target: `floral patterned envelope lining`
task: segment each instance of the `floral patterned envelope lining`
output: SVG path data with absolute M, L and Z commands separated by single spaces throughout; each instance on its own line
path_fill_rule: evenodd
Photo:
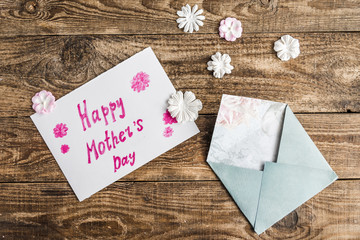
M 337 179 L 337 175 L 331 168 L 297 119 L 295 115 L 287 104 L 237 96 L 223 95 L 208 155 L 207 162 L 222 182 L 234 200 L 253 227 L 256 233 L 260 234 L 275 223 L 305 202 Z
M 224 162 L 230 165 L 257 170 L 262 170 L 265 161 L 275 162 L 284 113 L 286 104 L 257 99 L 227 95 L 224 94 L 221 103 L 216 122 L 216 125 L 221 127 L 215 127 L 213 135 L 211 148 L 209 155 L 213 157 L 214 161 L 219 161 Z

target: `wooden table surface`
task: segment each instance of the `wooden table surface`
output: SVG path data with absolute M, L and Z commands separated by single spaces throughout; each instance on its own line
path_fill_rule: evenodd
M 217 0 L 195 1 L 69 0 L 0 0 L 0 239 L 360 239 L 360 29 L 360 0 L 260 0 L 222 1 Z M 176 89 L 193 91 L 203 103 L 204 107 L 197 122 L 201 133 L 80 203 L 75 196 L 53 157 L 29 117 L 32 113 L 31 96 L 43 89 L 49 90 L 58 98 L 66 94 L 148 46 L 152 47 Z M 288 103 L 308 133 L 339 177 L 337 181 L 259 236 L 255 234 L 250 225 L 206 162 L 206 158 L 222 93 L 279 101 Z M 186 34 L 176 27 L 176 12 L 187 3 L 203 8 L 206 20 L 198 33 Z M 296 59 L 284 63 L 278 59 L 273 49 L 274 42 L 286 33 L 300 40 L 301 55 Z M 217 51 L 230 54 L 235 68 L 231 75 L 216 80 L 206 68 L 208 59 Z M 243 36 L 235 42 L 228 42 L 220 38 L 217 32 L 220 20 L 229 16 L 241 19 L 244 29 Z

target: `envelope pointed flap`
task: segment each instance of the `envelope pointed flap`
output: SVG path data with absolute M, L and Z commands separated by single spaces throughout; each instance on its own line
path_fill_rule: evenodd
M 249 221 L 252 226 L 254 225 L 258 203 L 262 176 L 262 171 L 255 170 L 242 168 L 230 165 L 208 161 L 210 166 L 219 178 L 243 213 Z
M 273 163 L 267 162 L 264 169 L 257 213 L 255 225 L 255 231 L 260 234 L 315 195 L 337 179 L 337 175 L 331 170 L 324 170 L 302 166 L 298 166 L 290 164 Z
M 289 106 L 287 106 L 285 112 L 284 120 L 278 155 L 277 163 L 282 163 L 298 165 L 327 170 L 332 170 L 320 152 L 298 120 L 292 111 Z

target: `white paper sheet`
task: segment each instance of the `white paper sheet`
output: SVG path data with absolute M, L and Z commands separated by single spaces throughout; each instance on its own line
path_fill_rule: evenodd
M 56 107 L 50 114 L 33 114 L 31 118 L 42 136 L 78 198 L 81 201 L 126 175 L 153 159 L 191 137 L 199 132 L 195 122 L 167 124 L 163 121 L 163 115 L 166 111 L 167 101 L 171 94 L 176 91 L 150 47 L 133 56 L 56 101 Z M 139 92 L 134 90 L 132 83 L 134 77 L 141 72 L 148 75 L 149 85 Z M 55 136 L 54 129 L 62 123 L 68 128 L 65 136 Z M 166 128 L 172 134 L 163 134 Z M 95 148 L 99 156 L 96 160 Z M 86 116 L 84 99 L 86 103 Z M 116 138 L 112 137 L 112 132 Z

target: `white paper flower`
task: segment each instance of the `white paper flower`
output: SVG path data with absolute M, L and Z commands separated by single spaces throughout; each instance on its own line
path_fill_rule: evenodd
M 289 35 L 284 35 L 278 40 L 274 43 L 274 49 L 277 53 L 278 58 L 279 58 L 283 61 L 287 61 L 291 59 L 289 58 L 295 58 L 299 56 L 300 52 L 300 47 L 299 40 L 294 38 Z
M 229 55 L 227 54 L 223 54 L 223 55 L 219 52 L 217 52 L 217 53 L 211 56 L 212 61 L 210 61 L 207 63 L 208 65 L 207 69 L 210 71 L 214 71 L 213 73 L 214 77 L 218 78 L 222 78 L 226 72 L 229 75 L 234 68 L 231 64 L 230 66 L 231 59 Z
M 203 22 L 201 21 L 205 19 L 205 16 L 201 15 L 199 15 L 203 13 L 203 9 L 198 10 L 198 6 L 194 5 L 192 9 L 191 8 L 189 4 L 185 5 L 187 6 L 183 6 L 181 11 L 177 11 L 177 14 L 180 18 L 177 19 L 177 23 L 179 23 L 178 27 L 181 28 L 179 29 L 184 28 L 184 32 L 187 32 L 192 33 L 194 30 L 197 31 L 199 30 L 199 26 L 203 26 Z
M 182 123 L 180 122 L 195 121 L 198 117 L 198 113 L 202 108 L 202 104 L 200 100 L 195 97 L 194 93 L 187 91 L 184 94 L 180 91 L 175 92 L 177 93 L 173 93 L 168 101 L 169 106 L 167 108 L 170 113 L 172 117 L 176 118 L 177 122 Z

